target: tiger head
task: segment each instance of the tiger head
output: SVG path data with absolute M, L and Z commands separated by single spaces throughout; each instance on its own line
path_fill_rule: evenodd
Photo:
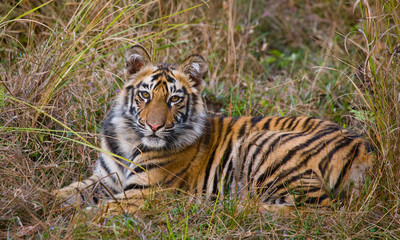
M 191 55 L 180 65 L 176 67 L 166 64 L 162 64 L 156 65 L 152 63 L 150 56 L 146 50 L 139 45 L 135 45 L 125 53 L 127 82 L 120 94 L 116 106 L 119 111 L 140 140 L 143 146 L 152 149 L 178 149 L 192 144 L 202 135 L 205 123 L 205 119 L 206 113 L 203 101 L 200 94 L 204 86 L 204 79 L 207 73 L 208 67 L 206 61 L 199 55 Z

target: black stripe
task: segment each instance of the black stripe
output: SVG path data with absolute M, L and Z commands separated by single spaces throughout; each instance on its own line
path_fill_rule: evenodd
M 221 160 L 222 162 L 222 169 L 225 169 L 226 164 L 228 161 L 227 157 L 229 157 L 231 153 L 232 149 L 232 136 L 229 140 L 228 145 L 227 143 L 227 148 L 225 149 L 224 154 Z
M 167 83 L 164 81 L 163 80 L 162 84 L 164 87 L 164 89 L 168 89 Z
M 204 138 L 204 142 L 203 140 L 205 146 L 209 146 L 210 142 L 211 132 L 211 127 L 210 120 L 212 121 L 212 119 L 208 119 L 207 120 L 206 122 L 205 120 L 205 125 L 204 130 L 205 134 L 203 134 Z
M 293 121 L 293 117 L 286 117 L 283 123 L 282 124 L 282 129 L 286 129 L 286 127 L 285 126 L 288 121 L 291 120 Z
M 199 97 L 197 96 L 199 95 L 193 94 L 192 95 L 193 106 L 196 106 L 198 102 Z M 186 91 L 186 89 L 184 93 L 186 95 L 187 94 Z M 196 109 L 195 107 L 194 109 Z
M 263 133 L 264 132 L 258 132 L 256 136 L 253 135 L 252 142 L 247 145 L 247 152 L 245 155 L 244 159 L 239 159 L 242 161 L 241 168 L 241 169 L 245 169 L 245 165 L 246 165 L 248 161 L 247 160 L 248 158 L 250 162 L 255 161 L 253 160 L 257 158 L 253 156 L 257 156 L 256 154 L 252 154 L 252 156 L 249 156 L 250 150 L 253 146 L 254 147 L 256 148 L 255 152 L 259 152 L 262 147 L 256 143 L 260 140 L 259 139 L 265 136 Z M 265 140 L 266 139 L 262 140 L 265 141 Z M 243 148 L 244 147 L 240 148 L 243 149 Z
M 290 189 L 288 189 L 288 191 L 284 191 L 274 196 L 279 197 L 287 196 L 289 191 L 290 195 L 295 194 L 297 194 L 301 197 L 295 200 L 300 200 L 300 199 L 308 194 L 313 193 L 320 191 L 326 191 L 321 187 L 323 186 L 309 186 L 308 188 L 304 186 L 306 183 L 303 182 L 303 184 Z M 306 178 L 305 180 L 307 180 Z
M 184 173 L 186 173 L 188 168 L 189 168 L 191 164 L 190 163 L 192 162 L 189 162 L 189 164 L 187 166 L 177 173 L 173 174 L 173 177 L 169 180 L 165 182 L 165 185 L 168 186 L 172 183 L 172 181 L 176 179 L 181 177 Z
M 241 117 L 232 117 L 234 118 L 230 118 L 230 121 L 228 125 L 228 129 L 227 132 L 231 132 L 231 130 L 236 123 L 240 118 Z
M 259 154 L 263 154 L 266 156 L 267 156 L 273 151 L 275 146 L 278 142 L 281 144 L 283 144 L 289 141 L 302 135 L 302 133 L 284 133 L 273 142 L 268 149 L 268 150 L 266 153 L 265 151 L 261 153 L 261 149 L 264 149 L 264 146 L 267 141 L 267 139 L 265 139 L 262 143 L 261 148 L 257 149 L 254 155 L 253 153 L 254 159 L 257 159 Z M 274 134 L 271 135 L 274 136 L 279 133 L 278 132 Z M 288 136 L 290 137 L 287 137 Z
M 83 193 L 81 192 L 83 191 L 79 191 L 79 192 L 82 202 L 85 202 L 85 198 L 86 199 Z M 78 188 L 78 190 L 79 190 L 79 189 Z
M 151 163 L 145 164 L 138 166 L 137 166 L 131 171 L 127 177 L 128 178 L 132 175 L 141 173 L 145 171 L 149 171 L 155 168 L 160 168 L 169 164 L 175 160 L 173 159 L 168 159 L 170 160 L 159 163 Z
M 244 122 L 242 126 L 239 131 L 239 137 L 238 135 L 239 138 L 243 136 L 245 133 L 247 126 L 247 122 Z
M 189 176 L 187 175 L 185 175 L 185 176 L 182 180 L 178 186 L 179 189 L 184 189 L 187 185 Z M 193 190 L 196 191 L 196 188 Z
M 162 77 L 163 73 L 160 73 L 156 74 L 152 76 L 152 81 L 151 79 L 152 82 L 156 80 L 161 77 Z M 154 86 L 153 90 L 155 88 Z
M 140 83 L 140 85 L 139 83 L 137 88 L 141 86 L 142 87 L 148 89 L 149 89 L 149 85 L 143 82 Z
M 218 146 L 222 144 L 224 142 L 219 139 L 222 137 L 223 128 L 223 124 L 224 117 L 222 117 L 222 116 L 218 118 L 218 122 L 216 121 L 214 121 L 213 127 L 219 130 L 214 132 L 218 132 L 218 135 L 216 136 L 219 140 L 218 142 Z
M 223 118 L 222 116 L 218 118 L 218 124 L 219 126 L 218 127 L 220 131 L 220 135 L 219 136 L 223 135 L 221 134 L 223 126 L 224 116 Z
M 314 131 L 320 127 L 321 124 L 322 126 L 323 121 L 319 121 L 317 124 L 313 125 L 312 125 L 307 129 L 302 132 L 309 134 L 310 134 L 314 132 Z
M 141 173 L 145 171 L 150 171 L 150 170 L 158 167 L 162 167 L 174 161 L 174 159 L 169 159 L 168 161 L 164 161 L 160 163 L 154 163 L 141 164 L 137 164 L 141 166 L 136 166 L 135 164 L 135 169 L 134 167 L 133 171 L 130 171 L 126 178 L 128 178 L 133 175 Z M 150 151 L 152 150 L 143 147 L 141 153 L 137 148 L 141 149 L 139 148 L 141 147 L 137 147 L 132 155 L 133 157 L 131 158 L 132 162 L 139 154 L 145 153 Z M 164 155 L 162 156 L 165 158 L 169 157 L 172 155 L 177 153 L 175 152 L 171 152 Z M 149 161 L 149 159 L 146 160 Z
M 278 117 L 278 118 L 275 122 L 275 126 L 276 128 L 279 124 L 281 120 L 282 122 L 282 120 L 286 118 L 285 117 Z M 282 129 L 281 127 L 280 129 Z
M 317 204 L 321 203 L 321 202 L 329 197 L 328 194 L 323 194 L 322 196 L 314 197 L 307 197 L 304 201 L 305 203 L 310 204 Z
M 232 140 L 234 137 L 232 133 L 231 135 L 232 129 L 238 118 L 225 118 L 230 123 L 227 123 L 227 127 L 225 131 L 225 135 L 223 140 L 220 139 L 221 137 L 222 131 L 221 132 L 219 138 L 220 140 L 220 144 L 218 145 L 222 146 L 226 141 L 229 136 L 228 150 L 226 148 L 224 154 L 224 155 L 222 158 L 223 161 L 226 157 L 228 153 L 229 155 L 231 151 L 231 148 Z M 219 127 L 221 131 L 222 129 L 223 129 L 223 125 Z M 223 124 L 223 122 L 220 123 Z
M 104 160 L 104 159 L 101 155 L 98 160 L 100 164 L 100 166 L 108 173 L 106 174 L 111 174 L 111 171 Z
M 302 127 L 302 131 L 300 132 L 306 133 L 315 125 L 311 124 L 309 125 L 311 126 L 307 126 L 310 124 L 304 124 Z
M 177 81 L 169 75 L 167 74 L 165 74 L 166 80 L 171 83 L 175 83 Z
M 222 171 L 218 165 L 215 169 L 213 183 L 212 189 L 211 193 L 214 195 L 217 195 L 218 191 L 218 180 L 219 180 L 221 176 L 220 171 Z
M 326 125 L 322 128 L 325 129 L 331 129 L 337 131 L 343 130 L 342 129 L 342 127 L 338 126 L 340 125 L 335 124 L 330 124 Z M 348 137 L 354 138 L 354 136 L 350 136 Z
M 313 193 L 320 191 L 326 191 L 321 187 L 323 186 L 318 186 L 320 187 L 312 187 L 304 189 L 304 187 L 301 187 L 302 190 L 304 194 L 308 194 Z M 298 191 L 296 190 L 300 188 L 296 188 L 293 190 Z
M 233 164 L 232 157 L 228 160 L 229 162 L 228 168 L 226 172 L 226 176 L 224 182 L 224 196 L 227 196 L 230 192 L 231 191 L 230 186 L 232 182 L 232 176 L 233 172 L 232 170 Z
M 115 126 L 111 123 L 111 121 L 113 117 L 112 115 L 109 115 L 106 119 L 103 125 L 104 138 L 105 142 L 105 143 L 112 153 L 118 154 L 119 152 L 119 146 L 116 139 L 116 134 L 114 131 Z
M 133 101 L 135 101 L 135 103 L 138 107 L 140 103 L 141 102 L 137 99 L 139 98 L 134 98 L 134 95 L 132 95 L 132 98 L 131 102 L 132 100 L 131 109 L 130 109 L 132 116 L 134 112 L 133 109 L 134 111 L 133 105 Z
M 107 172 L 108 177 L 110 177 L 112 181 L 116 184 L 118 184 L 119 181 L 118 180 L 115 174 L 117 174 L 110 171 L 112 170 L 108 167 L 108 166 L 106 162 L 104 160 L 102 156 L 100 156 L 98 160 L 100 162 L 100 166 Z M 120 166 L 122 165 L 117 164 Z
M 149 185 L 142 185 L 134 183 L 132 183 L 128 185 L 124 188 L 124 191 L 127 191 L 133 189 L 146 189 L 150 187 Z
M 264 118 L 262 117 L 253 117 L 250 119 L 251 123 L 251 128 L 252 128 L 259 122 Z
M 308 123 L 313 119 L 312 117 L 308 117 L 304 122 L 302 128 L 302 129 L 306 129 L 308 127 Z
M 171 70 L 174 70 L 175 68 L 169 64 L 165 63 L 161 63 L 161 64 L 157 66 L 157 70 L 155 71 L 162 71 L 163 74 L 171 73 L 173 75 Z
M 135 147 L 133 151 L 131 157 L 130 155 L 130 160 L 134 161 L 137 156 L 145 152 L 146 152 L 146 147 L 145 149 L 142 145 L 138 145 L 140 146 Z
M 300 180 L 313 179 L 305 175 L 310 175 L 314 172 L 311 169 L 309 169 L 302 173 L 299 173 L 293 176 L 289 179 L 285 180 L 281 180 L 279 185 L 274 186 L 274 191 L 277 192 L 278 192 L 284 188 L 286 188 L 292 183 L 298 180 Z M 261 194 L 264 194 L 267 189 L 262 189 Z M 274 181 L 270 181 L 270 182 L 265 185 L 272 185 L 270 184 Z M 282 179 L 284 178 L 280 173 L 280 179 Z M 303 187 L 299 190 L 304 190 L 304 187 Z M 316 177 L 318 176 L 314 173 L 314 176 Z M 294 189 L 290 189 L 288 190 L 292 190 Z M 304 183 L 303 183 L 304 185 L 306 184 Z
M 271 136 L 265 138 L 261 143 L 254 153 L 253 156 L 253 161 L 250 161 L 249 166 L 248 176 L 247 177 L 249 183 L 250 181 L 252 171 L 252 167 L 253 163 L 258 157 L 259 153 L 260 155 L 261 149 L 264 149 L 264 146 L 267 142 L 278 134 L 277 132 L 274 133 L 270 135 Z M 256 170 L 258 169 L 263 162 L 264 161 L 260 161 L 255 169 Z M 263 154 L 265 153 L 263 150 L 261 154 Z M 265 158 L 267 158 L 267 155 L 265 155 Z
M 303 118 L 298 117 L 297 119 L 296 117 L 296 121 L 293 126 L 288 126 L 289 128 L 289 130 L 294 131 Z
M 352 138 L 342 138 L 338 143 L 328 154 L 328 155 L 324 157 L 321 161 L 318 166 L 322 176 L 324 176 L 328 163 L 332 158 L 333 155 L 341 149 L 351 144 L 353 140 Z
M 293 139 L 303 136 L 304 136 L 304 133 L 300 132 L 291 132 L 291 135 L 293 135 L 284 139 L 281 139 L 283 140 L 279 143 L 282 145 L 288 142 Z
M 154 89 L 155 89 L 161 84 L 165 85 L 166 86 L 165 82 L 161 81 L 158 81 L 153 88 Z
M 191 114 L 190 110 L 191 106 L 191 95 L 187 95 L 186 110 L 186 111 L 183 115 L 182 121 L 185 122 L 188 120 L 189 113 L 190 114 Z M 194 95 L 193 93 L 192 95 Z
M 188 94 L 187 90 L 185 86 L 182 86 L 182 88 L 177 90 L 176 91 L 176 92 L 181 93 L 183 93 L 183 95 L 188 95 Z M 194 93 L 193 95 L 195 95 Z
M 337 179 L 333 189 L 334 189 L 334 194 L 335 192 L 336 196 L 340 193 L 336 192 L 339 190 L 340 183 L 341 183 L 347 172 L 352 167 L 353 161 L 353 160 L 357 158 L 359 153 L 359 145 L 360 144 L 356 143 L 346 157 L 347 161 L 345 165 L 342 169 Z
M 206 192 L 208 182 L 209 174 L 210 174 L 211 166 L 214 160 L 214 157 L 216 152 L 216 148 L 215 148 L 210 157 L 208 160 L 207 166 L 206 168 L 204 181 L 203 186 L 203 192 Z
M 176 109 L 181 110 L 185 108 L 185 106 L 183 105 L 181 106 L 180 106 Z M 179 113 L 181 113 L 180 110 Z M 186 107 L 187 109 L 187 106 Z
M 161 167 L 162 166 L 166 164 L 156 164 L 152 163 L 154 164 L 150 164 L 138 166 L 133 169 L 134 170 L 130 172 L 128 176 L 129 177 L 133 174 L 137 174 L 141 173 L 145 171 L 149 171 L 155 168 Z
M 269 130 L 270 128 L 270 123 L 272 119 L 273 118 L 268 118 L 268 119 L 265 123 L 263 127 L 264 130 Z
M 291 129 L 293 124 L 297 118 L 298 117 L 290 117 L 291 122 L 290 120 L 290 122 L 286 128 L 286 129 L 293 130 Z
M 135 111 L 133 102 L 134 96 L 134 89 L 133 87 L 131 88 L 129 93 L 131 97 L 130 98 L 130 109 L 129 107 L 130 112 L 133 116 L 134 112 L 134 109 Z M 136 103 L 137 105 L 139 104 L 137 103 Z
M 232 140 L 233 138 L 233 134 L 231 134 L 232 130 L 232 128 L 238 119 L 239 118 L 225 118 L 226 120 L 230 122 L 226 124 L 227 126 L 225 132 L 224 138 L 222 140 L 221 137 L 222 137 L 223 123 L 221 120 L 220 123 L 219 129 L 220 131 L 218 139 L 219 139 L 219 143 L 217 148 L 220 147 L 222 148 L 223 144 L 226 142 L 228 137 L 229 137 L 229 141 L 227 145 L 227 148 L 225 148 L 223 157 L 222 157 L 221 161 L 224 161 L 231 151 Z

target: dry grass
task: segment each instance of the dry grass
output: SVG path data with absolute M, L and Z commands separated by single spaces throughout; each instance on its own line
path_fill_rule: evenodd
M 76 239 L 99 238 L 275 238 L 383 238 L 399 239 L 400 231 L 399 205 L 400 167 L 400 74 L 399 66 L 400 11 L 398 1 L 359 1 L 349 3 L 345 1 L 234 1 L 143 1 L 139 2 L 98 0 L 72 1 L 53 2 L 39 1 L 6 1 L 0 3 L 0 81 L 0 179 L 0 238 L 71 238 Z M 101 217 L 101 209 L 93 212 L 59 209 L 48 192 L 89 175 L 97 155 L 98 137 L 103 119 L 112 106 L 112 101 L 123 83 L 123 51 L 129 45 L 137 42 L 152 50 L 153 58 L 160 61 L 179 62 L 191 53 L 200 53 L 211 63 L 204 97 L 210 102 L 209 109 L 219 114 L 232 115 L 288 115 L 307 114 L 333 120 L 362 134 L 373 143 L 377 156 L 376 167 L 371 173 L 365 193 L 361 199 L 352 199 L 344 205 L 321 209 L 311 208 L 283 216 L 257 213 L 251 202 L 238 204 L 235 200 L 224 199 L 216 204 L 204 199 L 200 201 L 187 194 L 163 194 L 149 198 L 139 213 L 129 216 Z

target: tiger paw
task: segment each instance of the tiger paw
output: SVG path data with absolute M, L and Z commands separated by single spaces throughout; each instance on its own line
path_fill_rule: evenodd
M 82 204 L 82 196 L 80 196 L 79 191 L 78 191 L 74 188 L 65 187 L 65 188 L 54 190 L 51 192 L 60 203 L 61 205 L 65 207 L 70 206 L 74 206 L 72 205 L 78 204 L 78 205 Z
M 144 200 L 142 199 L 127 199 L 123 200 L 116 200 L 104 202 L 104 208 L 107 213 L 112 215 L 116 214 L 127 213 L 136 213 L 143 205 Z

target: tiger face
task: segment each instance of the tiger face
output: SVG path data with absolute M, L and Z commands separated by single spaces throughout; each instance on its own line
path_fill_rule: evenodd
M 125 55 L 127 67 L 128 82 L 121 93 L 118 103 L 123 115 L 139 138 L 143 146 L 151 149 L 178 148 L 193 144 L 201 135 L 203 131 L 205 115 L 204 105 L 200 96 L 200 93 L 204 85 L 203 81 L 207 71 L 207 65 L 204 59 L 198 55 L 193 55 L 188 58 L 178 67 L 171 66 L 166 64 L 156 65 L 152 65 L 149 55 L 145 49 L 138 45 L 135 45 Z

